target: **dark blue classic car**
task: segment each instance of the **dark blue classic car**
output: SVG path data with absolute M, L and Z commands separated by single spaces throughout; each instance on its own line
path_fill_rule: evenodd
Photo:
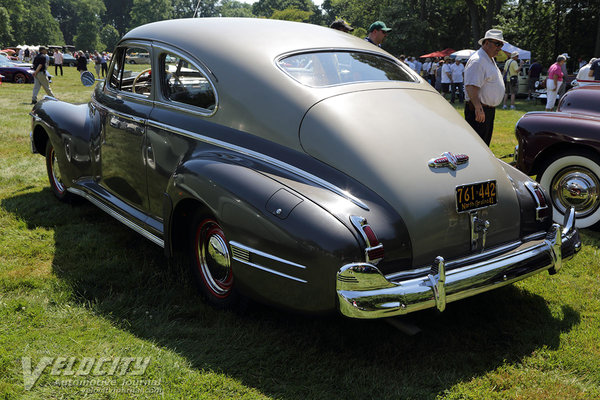
M 30 66 L 22 66 L 15 63 L 9 60 L 5 57 L 0 57 L 0 74 L 4 76 L 3 80 L 4 82 L 21 83 L 33 83 L 33 71 Z
M 426 82 L 396 58 L 368 42 L 339 31 L 309 24 L 257 19 L 200 18 L 157 22 L 133 29 L 117 44 L 106 81 L 96 86 L 89 104 L 75 105 L 47 98 L 32 109 L 32 150 L 45 156 L 52 191 L 61 201 L 80 195 L 172 254 L 183 251 L 203 295 L 215 306 L 231 307 L 243 296 L 311 314 L 338 311 L 353 318 L 387 317 L 429 308 L 445 309 L 447 303 L 515 282 L 542 271 L 556 272 L 581 246 L 572 218 L 553 225 L 549 199 L 539 184 L 495 157 L 461 116 Z

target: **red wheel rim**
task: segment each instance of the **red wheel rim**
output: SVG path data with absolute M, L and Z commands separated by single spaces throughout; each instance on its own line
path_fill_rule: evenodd
M 202 278 L 203 282 L 212 295 L 218 298 L 225 298 L 230 295 L 233 283 L 233 276 L 231 268 L 231 258 L 225 235 L 223 231 L 216 221 L 209 219 L 205 219 L 198 227 L 196 232 L 194 249 L 196 261 L 196 266 Z

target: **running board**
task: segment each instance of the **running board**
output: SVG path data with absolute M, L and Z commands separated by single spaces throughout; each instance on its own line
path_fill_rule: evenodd
M 160 238 L 116 211 L 95 197 L 82 190 L 71 187 L 67 189 L 69 192 L 82 197 L 86 199 L 102 210 L 126 226 L 140 234 L 147 239 L 163 248 L 164 248 L 164 240 Z

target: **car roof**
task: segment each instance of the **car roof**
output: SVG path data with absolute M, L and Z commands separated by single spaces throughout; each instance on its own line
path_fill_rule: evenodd
M 142 39 L 160 41 L 183 49 L 193 54 L 203 54 L 203 57 L 237 57 L 245 55 L 255 57 L 258 51 L 272 58 L 285 53 L 309 49 L 348 48 L 381 53 L 390 56 L 386 52 L 366 41 L 349 34 L 329 28 L 311 24 L 277 20 L 248 18 L 191 18 L 187 19 L 168 20 L 152 23 L 135 28 L 126 34 L 123 39 Z

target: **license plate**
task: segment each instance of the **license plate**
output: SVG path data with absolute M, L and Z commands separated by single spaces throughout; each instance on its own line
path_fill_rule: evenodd
M 456 206 L 459 213 L 481 208 L 493 205 L 497 203 L 497 185 L 495 180 L 458 186 L 456 188 Z

